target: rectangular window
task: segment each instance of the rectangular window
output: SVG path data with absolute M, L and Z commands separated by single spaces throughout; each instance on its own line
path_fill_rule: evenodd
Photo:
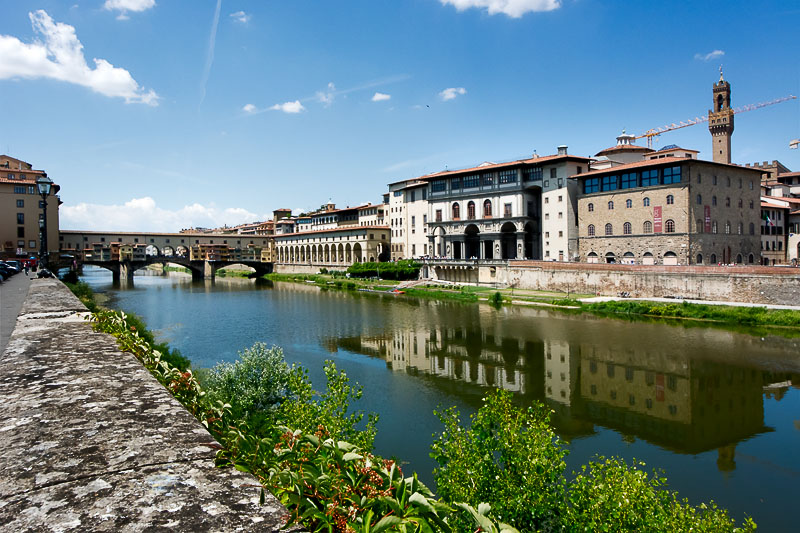
M 399 191 L 394 191 L 393 196 L 396 197 L 401 197 L 402 195 L 402 191 L 398 190 Z
M 14 193 L 17 194 L 25 194 L 26 190 L 25 191 L 25 186 L 21 186 L 17 185 L 19 186 L 14 186 Z
M 28 244 L 28 247 L 32 249 L 35 249 L 36 247 L 36 241 L 34 240 L 30 240 Z
M 37 194 L 37 191 L 35 186 L 31 185 L 32 186 L 28 186 L 28 194 Z
M 427 222 L 427 215 L 423 215 L 423 224 L 426 224 Z
M 517 170 L 506 170 L 499 173 L 499 183 L 504 184 L 517 183 Z
M 470 175 L 464 177 L 463 182 L 463 189 L 472 188 L 478 188 L 480 180 L 478 175 Z
M 681 179 L 681 169 L 680 165 L 675 167 L 667 167 L 662 170 L 663 179 L 661 183 L 666 184 L 680 183 Z
M 423 189 L 422 192 L 422 199 L 425 200 L 427 199 L 427 189 Z
M 457 178 L 453 178 L 451 181 L 451 190 L 460 190 L 461 188 L 461 178 L 459 177 Z
M 415 216 L 412 216 L 411 219 L 411 223 L 412 227 L 415 226 Z
M 556 179 L 557 177 L 557 169 L 555 168 L 551 168 L 550 171 L 550 179 Z
M 504 216 L 507 217 L 511 217 L 512 215 L 512 204 L 510 203 L 505 203 L 504 206 Z
M 490 187 L 492 186 L 494 182 L 494 178 L 493 174 L 489 173 L 488 173 L 481 175 L 481 182 L 484 187 Z
M 431 191 L 434 192 L 441 192 L 446 190 L 446 181 L 444 180 L 436 180 L 431 183 Z
M 601 191 L 610 191 L 618 189 L 618 178 L 615 174 L 611 176 L 603 176 L 601 179 Z
M 659 184 L 658 175 L 658 169 L 653 169 L 651 170 L 646 170 L 641 172 L 641 186 L 643 187 L 654 186 Z
M 442 210 L 440 209 L 435 211 L 435 218 L 436 222 L 441 222 L 442 220 Z
M 541 167 L 530 167 L 523 170 L 523 181 L 527 182 L 530 181 L 541 181 L 543 176 Z
M 624 189 L 634 188 L 638 186 L 638 173 L 634 172 L 624 173 L 621 176 L 621 188 Z
M 24 239 L 25 236 L 24 231 L 24 227 L 18 227 L 18 238 L 23 239 Z
M 18 208 L 24 208 L 24 200 L 20 199 L 19 198 L 16 202 L 17 209 Z
M 410 201 L 413 202 L 416 200 L 416 195 L 414 190 L 410 191 Z
M 584 193 L 587 194 L 597 192 L 599 191 L 600 179 L 596 177 L 594 178 L 589 178 L 584 181 Z
M 20 224 L 24 224 L 24 213 L 17 213 L 17 223 Z

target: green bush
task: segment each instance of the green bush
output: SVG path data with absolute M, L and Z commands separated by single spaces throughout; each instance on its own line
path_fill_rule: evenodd
M 353 277 L 364 278 L 379 277 L 383 279 L 394 280 L 406 280 L 418 278 L 421 265 L 411 260 L 403 260 L 403 261 L 379 263 L 375 262 L 355 263 L 346 270 Z
M 489 297 L 489 302 L 494 305 L 498 307 L 502 305 L 503 303 L 503 299 L 502 294 L 498 291 L 494 293 Z
M 487 501 L 492 507 L 492 516 L 523 531 L 553 530 L 559 521 L 565 495 L 564 460 L 567 452 L 549 424 L 549 413 L 543 405 L 537 403 L 526 410 L 522 410 L 513 405 L 511 392 L 499 391 L 484 398 L 484 406 L 471 418 L 471 425 L 467 429 L 461 426 L 458 411 L 453 408 L 436 413 L 444 425 L 444 432 L 433 442 L 431 456 L 438 464 L 434 476 L 441 498 L 453 502 L 464 502 L 475 507 Z

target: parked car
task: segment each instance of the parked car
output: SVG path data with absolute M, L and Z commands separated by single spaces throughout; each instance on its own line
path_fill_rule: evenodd
M 22 269 L 18 267 L 9 262 L 5 261 L 2 262 L 0 262 L 0 266 L 1 266 L 8 271 L 8 275 L 11 275 L 19 273 Z

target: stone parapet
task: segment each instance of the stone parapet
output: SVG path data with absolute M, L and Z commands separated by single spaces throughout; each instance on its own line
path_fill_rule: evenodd
M 3 443 L 0 464 L 0 523 L 5 531 L 281 531 L 288 511 L 269 493 L 265 505 L 259 505 L 260 485 L 254 477 L 233 469 L 218 469 L 214 465 L 216 442 L 203 426 L 170 395 L 131 354 L 120 352 L 113 337 L 93 331 L 86 319 L 87 309 L 57 279 L 34 280 L 0 364 L 0 400 L 6 412 L 0 427 Z

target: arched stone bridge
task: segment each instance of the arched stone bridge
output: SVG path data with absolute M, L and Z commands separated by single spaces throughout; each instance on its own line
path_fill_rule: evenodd
M 149 255 L 143 260 L 131 260 L 109 261 L 86 259 L 77 259 L 78 265 L 92 265 L 101 267 L 111 271 L 114 280 L 126 279 L 131 280 L 135 271 L 153 264 L 172 264 L 182 266 L 190 270 L 193 280 L 214 279 L 216 272 L 220 269 L 233 265 L 243 265 L 254 269 L 257 277 L 273 272 L 273 264 L 259 261 L 250 261 L 246 260 L 228 261 L 193 260 L 180 256 L 163 256 Z

